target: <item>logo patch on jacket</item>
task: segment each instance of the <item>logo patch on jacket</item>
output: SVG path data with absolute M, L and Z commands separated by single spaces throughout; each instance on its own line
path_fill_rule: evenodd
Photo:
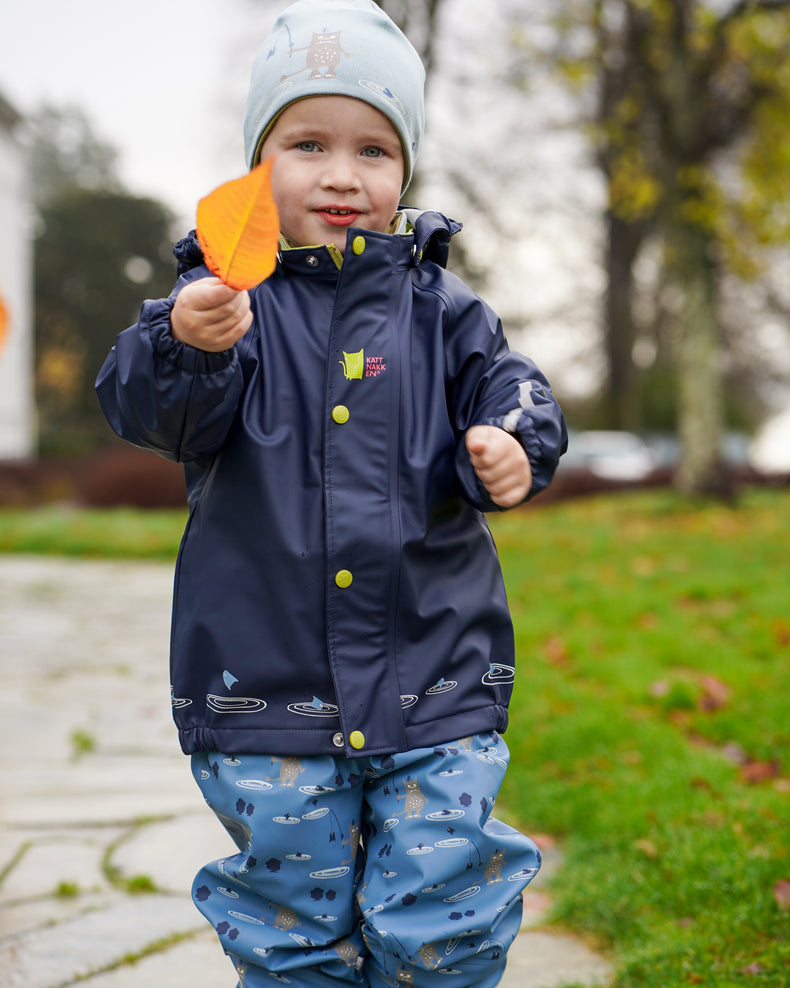
M 352 380 L 378 376 L 386 370 L 386 364 L 383 357 L 377 356 L 368 356 L 366 359 L 364 349 L 353 353 L 343 351 L 343 360 L 339 362 L 343 369 L 344 377 L 348 380 Z

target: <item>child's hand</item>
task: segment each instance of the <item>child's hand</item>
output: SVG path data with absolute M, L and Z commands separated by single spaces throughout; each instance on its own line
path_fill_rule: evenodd
M 520 443 L 513 436 L 501 429 L 493 426 L 482 425 L 471 427 L 466 434 L 465 440 L 471 463 L 478 477 L 485 487 L 494 503 L 503 508 L 515 506 L 524 500 L 532 486 L 532 472 L 526 453 Z
M 171 333 L 174 338 L 195 348 L 210 352 L 220 352 L 231 348 L 249 329 L 253 320 L 248 292 L 235 290 L 225 285 L 217 278 L 203 278 L 188 284 L 179 292 L 171 314 Z

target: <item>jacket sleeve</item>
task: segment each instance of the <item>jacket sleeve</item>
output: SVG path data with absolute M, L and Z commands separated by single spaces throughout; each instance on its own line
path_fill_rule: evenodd
M 110 425 L 117 435 L 133 444 L 153 451 L 170 460 L 186 462 L 215 453 L 224 441 L 232 425 L 243 388 L 243 378 L 236 348 L 218 353 L 204 352 L 176 340 L 170 333 L 170 317 L 178 287 L 169 298 L 143 302 L 138 323 L 121 333 L 98 375 L 96 386 L 99 402 Z
M 567 447 L 567 434 L 564 418 L 548 382 L 532 360 L 509 349 L 500 320 L 485 302 L 468 290 L 448 297 L 447 325 L 445 332 L 445 354 L 448 383 L 448 404 L 458 438 L 456 453 L 456 468 L 464 495 L 474 506 L 486 511 L 502 511 L 501 507 L 494 504 L 473 470 L 465 445 L 465 434 L 473 425 L 490 425 L 504 429 L 518 439 L 527 454 L 532 472 L 532 484 L 527 500 L 544 489 L 552 479 L 560 457 Z

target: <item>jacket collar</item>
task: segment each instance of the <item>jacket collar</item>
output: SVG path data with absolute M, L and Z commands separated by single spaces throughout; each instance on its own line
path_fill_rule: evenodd
M 424 211 L 403 207 L 401 211 L 412 228 L 412 233 L 372 234 L 376 238 L 392 238 L 394 250 L 406 248 L 411 254 L 411 262 L 415 267 L 425 261 L 431 261 L 446 268 L 451 238 L 462 229 L 462 224 L 448 218 L 436 211 Z M 291 268 L 292 262 L 302 271 L 311 270 L 315 273 L 330 273 L 337 274 L 338 266 L 335 259 L 326 247 L 290 249 L 281 253 L 280 260 Z M 176 244 L 173 250 L 177 263 L 178 276 L 204 263 L 201 249 L 194 229 Z M 351 238 L 358 235 L 371 236 L 370 232 L 354 228 L 348 232 Z
M 425 261 L 431 261 L 445 268 L 447 263 L 451 238 L 463 228 L 461 223 L 448 218 L 436 211 L 423 211 L 404 208 L 404 212 L 414 229 L 414 262 L 416 266 Z

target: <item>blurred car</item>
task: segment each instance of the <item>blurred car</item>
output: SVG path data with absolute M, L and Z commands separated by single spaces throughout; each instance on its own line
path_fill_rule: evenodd
M 658 431 L 641 434 L 627 431 L 609 430 L 570 430 L 568 450 L 561 460 L 554 480 L 542 498 L 543 502 L 621 488 L 672 486 L 676 481 L 681 455 L 681 443 L 676 433 Z M 728 430 L 721 439 L 721 464 L 735 483 L 756 483 L 764 476 L 749 459 L 750 441 L 746 434 Z
M 644 439 L 653 457 L 655 469 L 676 469 L 681 459 L 681 446 L 679 438 L 675 433 L 663 432 L 653 432 L 644 434 Z M 750 440 L 745 433 L 730 430 L 725 432 L 721 440 L 720 453 L 724 465 L 732 470 L 738 470 L 748 467 Z
M 790 475 L 790 407 L 781 413 L 764 423 L 757 433 L 749 449 L 749 461 L 754 469 L 767 476 Z
M 656 459 L 645 441 L 635 433 L 613 430 L 590 430 L 570 433 L 568 451 L 562 459 L 561 467 L 567 470 L 587 470 L 594 476 L 608 481 L 631 482 L 645 480 L 656 468 Z

